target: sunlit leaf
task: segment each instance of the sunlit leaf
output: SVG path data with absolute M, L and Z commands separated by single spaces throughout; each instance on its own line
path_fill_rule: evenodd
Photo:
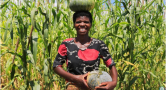
M 32 89 L 33 90 L 40 90 L 40 82 L 38 81 L 30 81 L 30 85 Z
M 133 77 L 129 83 L 129 87 L 131 87 L 132 84 L 136 81 L 138 77 L 136 76 L 134 77 Z
M 34 65 L 36 64 L 34 60 L 33 55 L 30 50 L 27 50 L 27 54 L 30 58 L 31 63 Z
M 0 5 L 0 9 L 1 9 L 7 5 L 10 0 L 9 0 L 4 3 L 5 4 Z
M 33 49 L 33 57 L 35 64 L 37 61 L 37 55 L 38 47 L 37 49 L 38 41 L 38 32 L 33 31 L 32 36 Z
M 31 23 L 34 27 L 35 25 L 35 15 L 37 14 L 34 14 L 38 11 L 37 10 L 36 8 L 33 8 L 31 12 Z

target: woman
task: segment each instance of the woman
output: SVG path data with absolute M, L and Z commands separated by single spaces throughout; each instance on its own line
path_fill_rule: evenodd
M 97 87 L 96 86 L 96 90 L 102 89 L 103 90 L 111 90 L 116 86 L 117 82 L 117 71 L 114 65 L 115 65 L 114 61 L 112 59 L 107 47 L 104 43 L 103 41 L 93 38 L 89 37 L 88 33 L 91 27 L 92 23 L 92 16 L 90 12 L 86 11 L 78 11 L 73 14 L 73 18 L 74 28 L 75 28 L 77 32 L 77 36 L 74 38 L 70 38 L 63 41 L 59 47 L 57 56 L 56 57 L 54 61 L 53 67 L 55 72 L 56 73 L 62 77 L 65 78 L 69 85 L 68 84 L 67 90 L 77 90 L 79 89 L 88 90 L 89 88 L 86 81 L 86 78 L 88 74 L 88 72 L 95 70 L 98 70 L 100 62 L 100 58 L 102 58 L 104 61 L 107 67 L 109 67 L 110 71 L 110 74 L 113 80 L 112 82 L 107 82 L 103 83 Z M 67 67 L 67 71 L 63 70 L 63 68 L 61 67 L 66 61 Z M 70 87 L 73 86 L 75 87 Z

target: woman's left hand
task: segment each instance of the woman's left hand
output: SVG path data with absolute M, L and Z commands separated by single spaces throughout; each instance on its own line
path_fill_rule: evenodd
M 74 84 L 84 90 L 89 90 L 89 89 L 86 79 L 88 75 L 88 73 L 81 75 L 75 75 L 75 80 L 72 82 L 76 83 Z
M 113 90 L 116 86 L 116 82 L 112 81 L 113 82 L 104 82 L 99 85 L 100 86 L 95 87 L 95 90 Z

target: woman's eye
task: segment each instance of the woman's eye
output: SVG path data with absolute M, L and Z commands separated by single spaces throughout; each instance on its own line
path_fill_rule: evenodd
M 89 21 L 85 21 L 84 23 L 91 23 Z
M 76 23 L 82 23 L 80 21 L 76 21 Z

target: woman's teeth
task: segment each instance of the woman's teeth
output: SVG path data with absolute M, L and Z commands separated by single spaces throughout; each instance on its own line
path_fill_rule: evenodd
M 84 31 L 86 29 L 80 29 L 80 31 Z

